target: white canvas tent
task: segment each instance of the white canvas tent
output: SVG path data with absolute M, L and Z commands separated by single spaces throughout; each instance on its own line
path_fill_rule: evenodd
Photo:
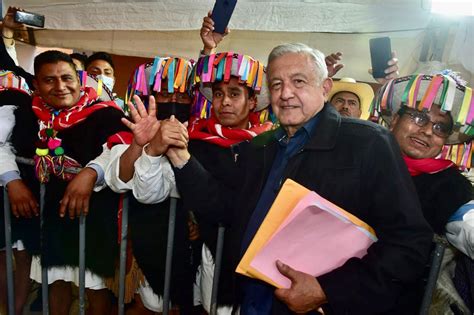
M 334 1 L 312 0 L 239 0 L 230 23 L 231 32 L 218 49 L 243 52 L 264 61 L 273 46 L 285 42 L 303 42 L 327 53 L 343 51 L 345 68 L 336 76 L 350 76 L 363 81 L 374 81 L 366 71 L 370 67 L 369 38 L 382 36 L 391 36 L 392 48 L 398 52 L 401 74 L 410 74 L 422 68 L 426 71 L 449 68 L 459 71 L 472 87 L 474 68 L 474 17 L 460 17 L 450 18 L 432 14 L 430 0 L 340 0 Z M 196 59 L 201 46 L 199 31 L 203 18 L 213 6 L 214 0 L 150 0 L 146 1 L 106 0 L 78 1 L 68 0 L 3 0 L 4 11 L 11 4 L 46 16 L 46 29 L 34 31 L 37 44 L 41 46 L 70 48 L 80 51 L 96 51 L 100 50 L 122 55 L 152 57 L 156 55 L 173 55 Z M 472 0 L 451 1 L 450 6 L 464 6 L 464 11 L 474 11 Z

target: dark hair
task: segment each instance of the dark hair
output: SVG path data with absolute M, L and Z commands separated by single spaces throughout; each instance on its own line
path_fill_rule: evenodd
M 255 90 L 250 87 L 246 86 L 248 91 L 248 97 L 251 98 L 252 98 L 256 95 Z
M 13 89 L 8 89 L 0 91 L 0 106 L 7 105 L 15 104 L 18 106 L 31 106 L 31 96 L 23 92 Z
M 39 72 L 42 66 L 45 64 L 57 63 L 61 61 L 65 62 L 71 65 L 71 66 L 76 72 L 76 68 L 71 57 L 67 54 L 60 51 L 54 50 L 50 50 L 42 53 L 36 56 L 34 60 L 34 68 L 35 74 L 36 76 Z
M 110 65 L 114 71 L 115 69 L 115 68 L 111 55 L 105 52 L 96 52 L 87 58 L 85 65 L 86 70 L 88 67 L 93 61 L 98 60 L 103 60 L 110 64 Z
M 85 54 L 77 53 L 73 53 L 69 55 L 72 59 L 80 60 L 79 61 L 83 64 L 81 65 L 85 66 L 87 60 L 87 56 Z

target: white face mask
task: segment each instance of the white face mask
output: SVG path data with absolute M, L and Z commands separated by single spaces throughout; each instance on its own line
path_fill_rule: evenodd
M 115 82 L 113 78 L 104 75 L 100 75 L 97 77 L 101 79 L 103 84 L 111 91 L 113 91 L 114 84 Z

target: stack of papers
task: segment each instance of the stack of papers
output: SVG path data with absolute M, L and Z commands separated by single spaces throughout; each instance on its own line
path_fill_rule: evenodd
M 349 259 L 353 257 L 361 258 L 366 255 L 368 247 L 377 241 L 374 230 L 358 218 L 304 187 L 293 181 L 288 179 L 284 184 L 263 222 L 238 266 L 236 272 L 254 278 L 262 280 L 279 288 L 287 288 L 291 287 L 291 281 L 280 273 L 276 267 L 276 260 L 280 260 L 294 269 L 316 276 L 324 274 L 341 266 Z

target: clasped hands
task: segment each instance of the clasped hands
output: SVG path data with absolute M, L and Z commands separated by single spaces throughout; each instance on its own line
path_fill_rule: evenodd
M 131 121 L 122 117 L 122 122 L 131 130 L 134 136 L 132 145 L 144 148 L 146 153 L 151 156 L 167 155 L 171 163 L 176 166 L 189 160 L 190 155 L 187 149 L 189 140 L 186 124 L 179 121 L 173 115 L 168 119 L 159 121 L 156 114 L 157 110 L 156 102 L 153 96 L 149 96 L 149 104 L 147 110 L 138 96 L 134 96 L 136 107 L 129 102 L 129 106 L 131 117 Z

